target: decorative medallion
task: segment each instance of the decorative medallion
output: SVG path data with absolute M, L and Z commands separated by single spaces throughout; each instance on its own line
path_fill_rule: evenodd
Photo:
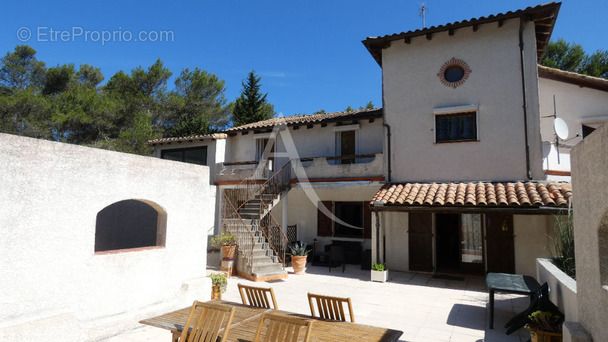
M 468 78 L 471 70 L 466 62 L 460 59 L 454 57 L 443 64 L 439 71 L 437 75 L 442 83 L 446 86 L 450 87 L 455 88 L 463 84 Z

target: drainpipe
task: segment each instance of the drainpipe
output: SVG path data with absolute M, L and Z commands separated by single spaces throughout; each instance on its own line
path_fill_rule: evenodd
M 392 177 L 391 176 L 391 128 L 386 119 L 385 110 L 384 81 L 384 74 L 382 70 L 382 115 L 383 121 L 382 126 L 387 128 L 387 133 L 387 169 L 388 167 L 387 174 L 387 182 L 391 182 Z
M 532 179 L 530 164 L 530 158 L 528 133 L 527 110 L 527 99 L 526 95 L 527 93 L 525 77 L 524 50 L 523 34 L 524 24 L 524 17 L 520 16 L 519 35 L 520 62 L 521 69 L 522 89 L 523 110 L 524 122 L 525 149 L 526 159 L 526 167 L 527 175 L 528 179 Z
M 384 258 L 383 257 L 381 261 L 380 244 L 380 237 L 381 239 L 380 228 L 379 207 L 383 207 L 383 202 L 379 201 L 375 201 L 372 206 L 372 210 L 375 212 L 376 220 L 376 257 L 375 262 L 377 263 L 384 262 Z

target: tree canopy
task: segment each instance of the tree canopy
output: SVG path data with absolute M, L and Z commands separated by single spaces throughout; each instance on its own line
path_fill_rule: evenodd
M 275 115 L 274 106 L 267 101 L 267 94 L 262 94 L 260 90 L 262 85 L 260 83 L 261 77 L 255 75 L 255 71 L 253 69 L 248 75 L 248 77 L 242 83 L 243 88 L 239 97 L 233 105 L 232 103 L 232 118 L 233 126 L 239 126 L 254 122 L 260 121 L 272 118 Z
M 197 67 L 193 70 L 185 68 L 175 80 L 174 88 L 170 91 L 167 86 L 172 73 L 160 59 L 147 68 L 139 66 L 127 73 L 122 70 L 116 73 L 103 85 L 104 76 L 99 68 L 84 63 L 77 68 L 72 64 L 64 64 L 47 68 L 45 63 L 36 58 L 37 51 L 27 45 L 20 45 L 0 59 L 0 131 L 2 132 L 146 155 L 150 154 L 150 148 L 145 144 L 149 140 L 162 137 L 207 134 L 227 127 L 229 120 L 229 107 L 226 103 L 224 81 L 217 76 Z
M 591 76 L 604 78 L 608 78 L 608 50 L 597 50 L 594 54 L 588 55 L 580 44 L 566 42 L 563 38 L 556 41 L 552 41 L 548 44 L 546 52 L 541 64 L 542 65 Z

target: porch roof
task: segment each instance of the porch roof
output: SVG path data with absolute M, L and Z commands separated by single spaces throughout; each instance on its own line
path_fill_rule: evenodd
M 568 208 L 568 203 L 572 198 L 572 188 L 570 183 L 545 181 L 487 182 L 435 183 L 393 183 L 383 185 L 375 195 L 370 204 L 376 206 L 380 205 L 398 207 L 430 207 L 445 208 L 449 207 L 478 208 L 538 208 L 543 207 Z

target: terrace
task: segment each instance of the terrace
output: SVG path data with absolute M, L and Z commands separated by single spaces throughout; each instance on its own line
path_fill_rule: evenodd
M 523 311 L 528 305 L 528 296 L 496 293 L 495 305 L 494 329 L 488 328 L 488 295 L 484 278 L 479 276 L 435 278 L 431 275 L 401 272 L 391 272 L 389 282 L 377 283 L 369 281 L 369 271 L 360 270 L 357 266 L 347 265 L 345 273 L 341 273 L 335 268 L 331 274 L 326 267 L 309 266 L 303 275 L 290 275 L 288 279 L 274 281 L 267 283 L 254 283 L 238 277 L 230 277 L 226 292 L 222 296 L 223 300 L 241 302 L 237 287 L 238 283 L 256 286 L 272 286 L 280 309 L 310 315 L 306 296 L 307 292 L 319 293 L 336 296 L 350 296 L 353 303 L 356 323 L 389 328 L 404 331 L 399 341 L 528 341 L 529 334 L 524 328 L 511 335 L 505 335 L 504 324 L 517 313 Z M 107 340 L 107 342 L 126 341 L 168 341 L 172 338 L 169 332 L 161 329 L 143 326 L 133 331 Z

